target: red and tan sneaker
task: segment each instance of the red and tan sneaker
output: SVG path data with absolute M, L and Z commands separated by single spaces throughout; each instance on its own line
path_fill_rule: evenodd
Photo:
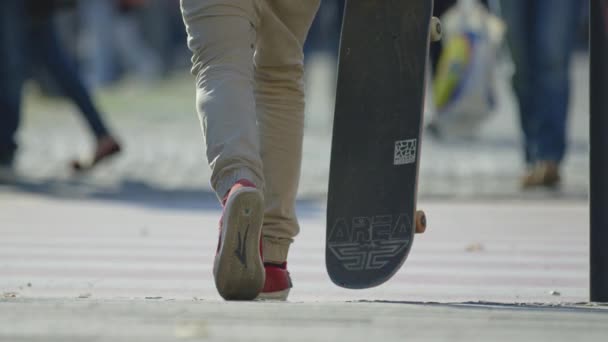
M 287 299 L 291 288 L 293 287 L 289 273 L 287 270 L 287 262 L 280 264 L 265 263 L 264 265 L 266 277 L 264 287 L 261 293 L 259 294 L 258 299 L 265 300 L 279 300 L 283 301 Z
M 227 300 L 254 300 L 262 290 L 265 283 L 265 275 L 264 266 L 260 250 L 260 242 L 264 212 L 263 196 L 261 191 L 256 188 L 254 184 L 247 180 L 239 180 L 230 190 L 223 200 L 224 208 L 220 224 L 220 235 L 213 270 L 216 288 L 221 296 Z

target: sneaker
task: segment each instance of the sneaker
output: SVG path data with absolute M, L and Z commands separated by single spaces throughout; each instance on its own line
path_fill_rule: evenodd
M 246 180 L 239 180 L 231 189 L 223 200 L 224 208 L 220 224 L 220 235 L 213 270 L 216 288 L 221 296 L 227 300 L 250 300 L 255 299 L 264 287 L 265 277 L 264 267 L 260 249 L 260 242 L 264 212 L 263 195 L 252 183 Z
M 559 186 L 561 180 L 559 172 L 559 168 L 557 163 L 552 161 L 541 161 L 531 167 L 531 169 L 526 173 L 522 179 L 521 184 L 523 189 L 529 189 L 537 187 L 541 187 L 554 188 Z
M 98 139 L 94 153 L 92 158 L 89 162 L 85 162 L 78 160 L 74 160 L 71 162 L 71 166 L 74 171 L 85 171 L 91 169 L 98 164 L 103 161 L 115 156 L 121 152 L 121 147 L 117 140 L 111 136 L 105 136 Z
M 291 280 L 289 272 L 287 270 L 287 262 L 279 265 L 277 264 L 266 263 L 264 264 L 266 276 L 264 287 L 261 293 L 259 294 L 258 299 L 265 300 L 276 300 L 285 301 L 289 294 L 290 290 L 293 286 Z

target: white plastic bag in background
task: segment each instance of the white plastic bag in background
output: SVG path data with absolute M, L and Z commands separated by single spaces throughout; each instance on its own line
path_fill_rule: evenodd
M 447 11 L 441 18 L 443 29 L 443 49 L 432 85 L 434 103 L 436 114 L 428 127 L 431 132 L 441 137 L 448 138 L 473 138 L 477 133 L 481 125 L 491 114 L 494 104 L 494 73 L 496 65 L 497 53 L 504 35 L 505 26 L 501 19 L 492 14 L 477 0 L 459 0 L 456 5 Z

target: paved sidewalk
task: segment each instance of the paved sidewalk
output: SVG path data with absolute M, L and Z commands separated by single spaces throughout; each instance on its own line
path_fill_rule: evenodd
M 429 218 L 429 231 L 417 237 L 408 260 L 394 278 L 377 288 L 355 291 L 333 286 L 324 269 L 324 203 L 303 201 L 297 206 L 303 227 L 289 258 L 294 285 L 289 303 L 228 303 L 221 301 L 214 288 L 211 273 L 213 255 L 217 241 L 217 222 L 220 212 L 212 194 L 203 192 L 182 194 L 157 189 L 142 196 L 127 189 L 117 195 L 103 190 L 82 189 L 77 184 L 25 184 L 17 189 L 0 185 L 0 341 L 169 341 L 173 340 L 248 341 L 370 341 L 401 341 L 409 337 L 423 341 L 516 340 L 539 341 L 604 341 L 608 335 L 608 311 L 602 306 L 588 304 L 588 219 L 586 202 L 565 200 L 457 201 L 421 201 Z
M 217 242 L 217 222 L 221 212 L 212 197 L 198 201 L 161 198 L 124 197 L 122 201 L 93 199 L 73 193 L 63 199 L 12 192 L 1 192 L 0 197 L 0 292 L 14 293 L 19 298 L 55 297 L 128 298 L 161 297 L 165 299 L 218 299 L 211 276 L 212 262 Z M 568 303 L 588 301 L 588 219 L 586 202 L 555 201 L 547 203 L 531 201 L 475 202 L 423 202 L 419 205 L 427 211 L 430 229 L 423 235 L 417 235 L 409 260 L 390 282 L 373 289 L 356 291 L 343 289 L 333 285 L 325 272 L 324 261 L 325 214 L 323 206 L 313 202 L 302 202 L 299 206 L 302 231 L 292 249 L 289 260 L 295 286 L 290 297 L 293 301 L 379 300 L 455 302 L 467 301 Z
M 405 341 L 535 341 L 605 341 L 608 336 L 608 308 L 562 308 L 478 306 L 474 305 L 446 305 L 394 303 L 234 303 L 211 301 L 39 300 L 0 300 L 0 341 L 59 341 L 63 342 L 80 341 L 147 341 L 292 341 Z

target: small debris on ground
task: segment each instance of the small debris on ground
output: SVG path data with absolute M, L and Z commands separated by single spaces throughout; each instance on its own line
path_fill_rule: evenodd
M 147 228 L 146 227 L 142 227 L 139 232 L 141 237 L 147 237 L 149 236 L 149 232 Z
M 90 293 L 83 293 L 85 294 L 81 294 L 76 298 L 82 299 L 86 299 L 91 297 L 93 295 Z
M 474 243 L 469 245 L 465 248 L 466 253 L 467 252 L 480 252 L 484 251 L 484 248 L 482 244 L 480 243 Z
M 199 321 L 177 322 L 176 324 L 174 333 L 176 338 L 181 339 L 198 339 L 205 338 L 209 337 L 208 326 L 207 321 Z
M 158 296 L 147 296 L 149 297 L 145 297 L 145 299 L 149 299 L 154 300 L 162 299 L 164 297 Z
M 553 290 L 549 292 L 550 295 L 555 296 L 561 296 L 561 293 L 559 291 Z

